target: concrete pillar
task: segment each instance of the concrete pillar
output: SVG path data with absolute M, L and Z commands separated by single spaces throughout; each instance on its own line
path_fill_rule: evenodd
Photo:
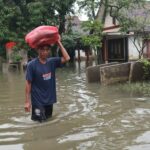
M 141 62 L 135 61 L 137 62 L 132 62 L 131 65 L 129 77 L 129 81 L 132 82 L 136 82 L 144 80 L 144 73 L 143 64 Z
M 11 57 L 12 51 L 13 50 L 9 48 L 7 49 L 6 50 L 7 62 L 10 63 L 12 63 L 13 62 Z

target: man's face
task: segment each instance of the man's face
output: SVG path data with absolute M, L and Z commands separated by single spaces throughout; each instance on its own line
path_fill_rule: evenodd
M 38 48 L 38 53 L 40 58 L 45 59 L 49 56 L 50 48 L 49 46 L 40 46 L 42 47 Z

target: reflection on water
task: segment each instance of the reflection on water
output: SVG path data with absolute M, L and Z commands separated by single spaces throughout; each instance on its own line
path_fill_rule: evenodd
M 111 86 L 105 87 L 100 86 L 99 83 L 93 84 L 89 84 L 86 82 L 85 71 L 85 63 L 79 64 L 75 64 L 74 67 L 69 67 L 57 70 L 57 88 L 58 102 L 54 107 L 54 116 L 48 121 L 41 124 L 30 120 L 30 114 L 24 112 L 24 89 L 25 83 L 24 76 L 24 72 L 6 72 L 0 74 L 0 99 L 1 103 L 0 108 L 0 150 L 53 150 L 75 150 L 73 149 L 82 150 L 148 150 L 150 146 L 150 102 L 150 97 L 138 97 L 130 96 L 125 93 L 118 92 L 114 92 Z
M 74 133 L 75 132 L 74 134 L 70 134 L 59 139 L 58 137 L 58 143 L 62 143 L 70 141 L 77 141 L 86 140 L 99 135 L 98 134 L 98 133 L 95 128 L 91 129 L 93 128 L 83 128 L 81 132 L 80 130 L 79 134 L 75 129 Z M 76 129 L 79 130 L 79 129 L 80 128 Z
M 0 149 L 3 150 L 24 150 L 23 145 L 24 144 L 16 144 L 14 145 L 0 145 Z

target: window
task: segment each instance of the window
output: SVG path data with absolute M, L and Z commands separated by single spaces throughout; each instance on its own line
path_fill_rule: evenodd
M 120 38 L 122 39 L 114 39 L 108 40 L 108 58 L 110 61 L 125 60 L 125 45 L 124 38 Z

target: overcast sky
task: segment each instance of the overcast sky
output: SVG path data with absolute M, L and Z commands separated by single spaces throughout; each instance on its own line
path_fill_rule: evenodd
M 88 20 L 87 16 L 86 16 L 84 11 L 80 12 L 79 12 L 78 8 L 79 9 L 78 5 L 76 3 L 74 7 L 75 13 L 79 18 L 79 19 L 83 21 Z

